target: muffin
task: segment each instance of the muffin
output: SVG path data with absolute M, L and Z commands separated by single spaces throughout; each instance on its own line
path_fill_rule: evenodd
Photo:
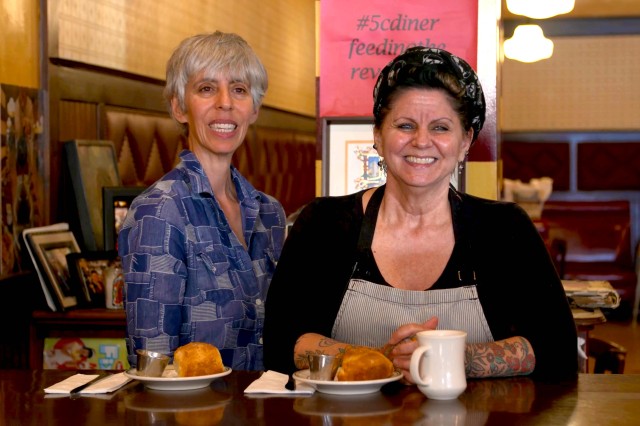
M 336 380 L 341 381 L 357 381 L 382 379 L 391 377 L 394 371 L 393 363 L 384 354 L 377 350 L 365 347 L 353 347 L 346 350 L 343 356 L 341 365 L 336 374 Z
M 189 377 L 215 374 L 224 372 L 224 366 L 218 348 L 208 343 L 200 342 L 192 342 L 178 348 L 174 354 L 173 366 L 179 377 Z

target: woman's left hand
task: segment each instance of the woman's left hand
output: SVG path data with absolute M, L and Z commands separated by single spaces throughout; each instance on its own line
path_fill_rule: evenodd
M 403 375 L 403 382 L 410 384 L 414 383 L 409 370 L 410 366 L 411 356 L 414 350 L 419 346 L 415 334 L 421 331 L 436 329 L 438 322 L 438 317 L 433 317 L 421 324 L 413 323 L 403 325 L 396 329 L 385 346 L 381 350 L 393 363 L 396 369 L 400 370 Z

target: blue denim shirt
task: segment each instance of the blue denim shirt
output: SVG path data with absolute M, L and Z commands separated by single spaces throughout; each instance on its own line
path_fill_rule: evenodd
M 118 251 L 122 260 L 126 289 L 127 346 L 129 364 L 136 366 L 136 349 L 144 348 L 172 355 L 179 346 L 193 341 L 208 342 L 219 348 L 225 365 L 237 370 L 263 370 L 263 346 L 264 304 L 270 282 L 283 245 L 286 222 L 283 208 L 277 200 L 258 191 L 232 166 L 231 174 L 240 204 L 246 250 L 236 237 L 213 194 L 210 184 L 196 156 L 190 150 L 180 153 L 181 163 L 147 189 L 133 201 L 118 236 Z

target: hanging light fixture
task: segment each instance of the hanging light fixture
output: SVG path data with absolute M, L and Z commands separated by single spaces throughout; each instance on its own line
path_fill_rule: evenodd
M 535 19 L 544 19 L 558 15 L 567 13 L 573 10 L 575 4 L 575 0 L 506 0 L 507 9 L 513 14 L 526 16 Z
M 543 32 L 539 25 L 530 24 L 516 26 L 512 37 L 504 41 L 504 55 L 508 58 L 528 63 L 550 58 L 553 53 L 553 42 L 545 37 Z

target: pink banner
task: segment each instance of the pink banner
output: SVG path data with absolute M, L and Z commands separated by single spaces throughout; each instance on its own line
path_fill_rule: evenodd
M 352 0 L 346 1 L 320 0 L 320 54 L 319 113 L 320 117 L 368 117 L 372 115 L 372 94 L 374 85 L 379 72 L 390 60 L 410 47 L 418 45 L 445 49 L 465 59 L 472 67 L 476 67 L 477 51 L 478 6 L 477 0 L 457 0 L 453 1 L 431 0 L 404 0 L 400 3 L 386 0 Z

